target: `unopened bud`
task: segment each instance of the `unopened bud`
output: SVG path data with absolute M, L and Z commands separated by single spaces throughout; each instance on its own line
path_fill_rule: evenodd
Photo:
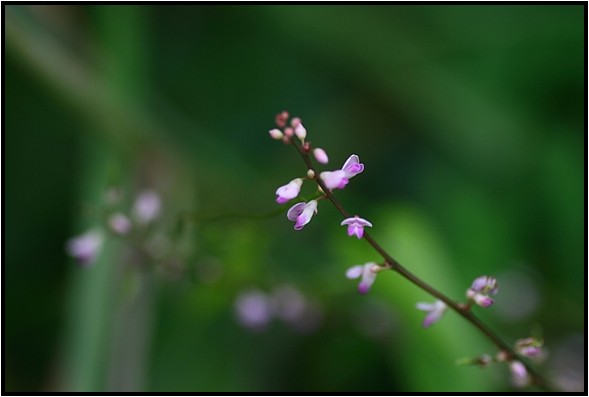
M 502 350 L 503 351 L 499 351 L 496 355 L 496 360 L 499 362 L 503 362 L 507 360 L 508 358 L 508 353 Z
M 327 155 L 325 151 L 321 148 L 315 148 L 313 151 L 314 156 L 317 161 L 322 164 L 327 164 L 329 160 Z
M 295 127 L 294 128 L 294 132 L 297 137 L 302 141 L 306 138 L 307 132 L 303 125 L 299 121 L 299 124 Z
M 281 140 L 284 136 L 284 134 L 278 129 L 276 128 L 271 130 L 270 129 L 269 133 L 272 138 L 276 140 Z
M 313 169 L 309 169 L 307 172 L 307 177 L 310 179 L 314 179 L 316 175 L 314 170 Z
M 278 127 L 283 128 L 285 127 L 289 116 L 289 113 L 286 111 L 282 111 L 282 112 L 277 114 L 275 118 L 275 122 Z
M 293 128 L 289 127 L 288 127 L 284 129 L 284 134 L 289 137 L 292 137 L 294 135 L 294 131 Z

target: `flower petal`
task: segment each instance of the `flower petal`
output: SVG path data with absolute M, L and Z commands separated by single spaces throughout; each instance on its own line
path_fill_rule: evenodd
M 355 235 L 358 239 L 361 239 L 363 235 L 363 231 L 364 233 L 363 227 L 356 223 L 355 223 L 348 225 L 348 236 L 350 236 L 350 237 Z
M 307 203 L 301 202 L 294 205 L 288 210 L 287 214 L 287 218 L 292 221 L 297 221 L 298 216 L 302 213 Z
M 349 268 L 346 272 L 346 277 L 349 279 L 354 279 L 359 278 L 362 274 L 363 270 L 363 266 L 361 265 L 357 265 Z
M 416 307 L 418 310 L 425 311 L 430 311 L 434 308 L 434 304 L 431 303 L 419 302 L 417 304 L 416 302 Z
M 353 153 L 346 161 L 343 166 L 341 170 L 345 172 L 345 174 L 348 179 L 364 171 L 364 165 L 359 162 L 359 157 Z

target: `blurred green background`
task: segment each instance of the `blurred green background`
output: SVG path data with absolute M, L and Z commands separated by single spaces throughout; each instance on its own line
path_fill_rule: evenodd
M 343 275 L 349 266 L 379 259 L 365 242 L 347 237 L 336 210 L 322 201 L 317 216 L 299 233 L 282 214 L 264 218 L 279 207 L 274 201 L 276 188 L 307 171 L 293 150 L 267 137 L 276 113 L 284 109 L 302 118 L 312 142 L 329 152 L 329 169 L 339 168 L 351 153 L 357 153 L 367 169 L 337 195 L 349 211 L 373 221 L 372 235 L 402 264 L 455 299 L 463 299 L 466 288 L 480 274 L 496 275 L 501 288 L 495 305 L 478 313 L 510 344 L 535 332 L 546 338 L 547 359 L 538 368 L 562 391 L 584 390 L 585 315 L 584 210 L 585 82 L 584 5 L 432 6 L 406 5 L 376 6 L 5 6 L 5 140 L 4 358 L 4 391 L 291 391 L 342 392 L 513 391 L 507 366 L 482 368 L 454 366 L 455 359 L 496 352 L 492 345 L 453 312 L 426 331 L 414 302 L 432 299 L 393 273 L 382 273 L 366 297 Z M 155 223 L 126 238 L 108 232 L 96 263 L 84 269 L 66 255 L 66 240 L 93 227 L 103 227 L 110 210 L 128 213 L 137 192 L 151 188 L 162 197 L 161 215 Z M 245 296 L 274 307 L 274 315 L 250 327 L 238 315 Z M 104 196 L 113 187 L 123 193 L 115 209 Z

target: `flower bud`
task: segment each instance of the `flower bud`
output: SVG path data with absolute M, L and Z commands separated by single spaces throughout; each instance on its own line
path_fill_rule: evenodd
M 283 138 L 284 134 L 279 129 L 275 128 L 275 129 L 270 130 L 269 133 L 272 138 L 276 140 L 280 140 Z
M 325 151 L 321 148 L 315 148 L 313 151 L 314 156 L 317 161 L 322 164 L 327 164 L 329 160 L 327 155 Z
M 277 114 L 275 118 L 275 122 L 278 127 L 283 128 L 285 127 L 289 116 L 289 113 L 286 111 L 282 111 L 282 112 Z
M 297 137 L 302 141 L 306 138 L 307 132 L 302 123 L 300 123 L 295 127 L 294 128 L 294 132 Z

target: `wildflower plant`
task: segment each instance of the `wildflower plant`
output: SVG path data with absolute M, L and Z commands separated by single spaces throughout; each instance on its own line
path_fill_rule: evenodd
M 352 216 L 336 197 L 336 191 L 349 188 L 351 184 L 350 180 L 363 172 L 365 168 L 358 154 L 351 154 L 340 168 L 334 169 L 319 170 L 313 160 L 323 167 L 330 162 L 325 149 L 313 146 L 308 138 L 308 132 L 300 118 L 296 117 L 289 121 L 290 115 L 286 110 L 276 115 L 275 120 L 276 127 L 269 131 L 270 137 L 294 148 L 303 160 L 307 171 L 276 190 L 276 200 L 278 204 L 283 205 L 297 198 L 303 184 L 308 181 L 316 185 L 317 192 L 310 200 L 297 202 L 291 205 L 287 212 L 287 218 L 294 223 L 294 229 L 299 232 L 317 215 L 320 205 L 325 202 L 333 204 L 342 216 L 341 226 L 346 226 L 348 236 L 366 241 L 382 259 L 381 263 L 373 262 L 351 266 L 344 274 L 349 279 L 359 279 L 358 292 L 366 295 L 372 287 L 379 273 L 388 270 L 396 273 L 436 299 L 433 303 L 417 302 L 416 309 L 426 312 L 422 327 L 427 328 L 442 320 L 447 311 L 453 311 L 470 323 L 473 327 L 484 335 L 498 350 L 495 356 L 484 354 L 474 358 L 458 359 L 456 364 L 486 366 L 492 363 L 506 363 L 511 373 L 514 385 L 520 387 L 533 384 L 548 391 L 550 387 L 539 373 L 526 362 L 526 358 L 542 355 L 542 341 L 535 338 L 526 338 L 518 340 L 513 347 L 509 345 L 476 316 L 473 310 L 476 306 L 485 309 L 492 306 L 499 291 L 498 283 L 495 277 L 486 275 L 475 278 L 470 287 L 465 290 L 466 303 L 454 300 L 415 275 L 397 261 L 371 236 L 367 229 L 373 227 L 373 223 L 357 215 Z M 374 227 L 378 227 L 376 221 Z

